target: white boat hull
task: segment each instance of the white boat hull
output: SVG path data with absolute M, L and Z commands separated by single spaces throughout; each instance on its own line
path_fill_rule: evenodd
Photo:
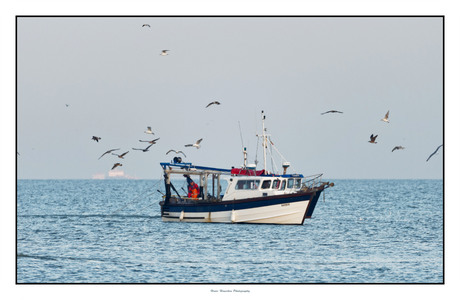
M 192 222 L 215 223 L 248 223 L 271 224 L 289 224 L 298 225 L 303 224 L 310 200 L 305 200 L 303 201 L 299 201 L 249 208 L 245 209 L 207 212 L 187 212 L 183 211 L 179 212 L 169 212 L 162 215 L 162 221 L 179 222 Z

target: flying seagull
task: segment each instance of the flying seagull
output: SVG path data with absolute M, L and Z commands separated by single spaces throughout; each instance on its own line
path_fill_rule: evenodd
M 99 139 L 100 141 L 101 137 L 92 136 L 92 140 L 96 140 L 94 141 L 99 142 Z
M 149 148 L 154 144 L 151 144 L 144 149 L 136 148 L 131 148 L 134 150 L 140 150 L 144 152 L 150 151 L 149 150 Z
M 163 51 L 159 54 L 162 56 L 165 56 L 169 54 L 167 52 L 171 50 L 161 50 Z
M 428 161 L 431 157 L 437 153 L 440 148 L 441 147 L 444 145 L 442 144 L 439 146 L 438 146 L 436 150 L 428 157 L 426 161 Z
M 170 153 L 171 152 L 175 152 L 177 154 L 181 153 L 185 156 L 183 157 L 186 157 L 185 153 L 181 151 L 177 151 L 172 149 L 168 151 L 167 150 L 166 155 Z
M 216 101 L 209 103 L 206 107 L 206 108 L 214 104 L 218 105 L 222 104 L 220 102 Z
M 148 28 L 152 27 L 148 24 L 143 24 L 142 27 L 150 27 Z
M 161 138 L 158 138 L 150 141 L 144 140 L 139 140 L 139 142 L 147 142 L 151 144 L 156 144 L 156 141 L 160 139 Z
M 372 134 L 371 133 L 370 139 L 371 140 L 367 142 L 376 144 L 378 142 L 375 141 L 378 135 L 375 135 L 375 136 Z
M 389 123 L 389 119 L 388 121 L 389 115 L 389 111 L 388 111 L 383 119 L 380 120 L 388 123 Z
M 112 149 L 107 151 L 100 156 L 99 159 L 103 157 L 104 155 L 113 152 L 111 151 L 116 151 L 121 149 L 119 148 L 115 149 Z
M 111 170 L 112 170 L 119 166 L 123 166 L 122 165 L 121 163 L 115 163 L 112 168 Z
M 329 113 L 343 113 L 343 112 L 335 110 L 331 110 L 327 111 L 320 114 L 323 115 Z
M 195 144 L 188 144 L 184 146 L 186 147 L 196 147 L 198 150 L 200 147 L 200 142 L 202 141 L 202 137 L 201 139 L 197 140 Z
M 144 131 L 144 133 L 149 134 L 155 135 L 154 134 L 150 126 L 148 126 L 146 131 Z
M 392 150 L 392 152 L 396 150 L 402 150 L 406 148 L 402 146 L 395 146 Z
M 124 157 L 129 151 L 125 152 L 124 153 L 120 155 L 113 153 L 110 154 L 115 155 L 122 159 L 124 159 Z
M 69 104 L 65 104 L 67 108 L 68 106 L 69 108 Z

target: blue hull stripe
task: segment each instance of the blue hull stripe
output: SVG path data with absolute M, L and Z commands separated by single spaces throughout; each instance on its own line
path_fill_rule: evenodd
M 246 209 L 261 207 L 280 204 L 296 202 L 308 200 L 312 199 L 315 205 L 321 191 L 317 191 L 316 194 L 312 193 L 303 193 L 284 195 L 260 197 L 251 199 L 227 201 L 212 203 L 181 204 L 164 204 L 164 202 L 160 203 L 163 212 L 211 212 L 226 211 Z M 311 210 L 310 216 L 313 211 L 314 207 L 309 204 L 306 217 L 309 217 L 307 213 Z

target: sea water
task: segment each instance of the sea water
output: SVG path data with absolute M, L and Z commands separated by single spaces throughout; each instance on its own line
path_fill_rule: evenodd
M 267 225 L 161 222 L 159 201 L 164 190 L 161 180 L 17 180 L 17 283 L 298 283 L 443 283 L 443 180 L 331 180 L 336 184 L 321 196 L 312 218 L 305 221 L 304 225 Z

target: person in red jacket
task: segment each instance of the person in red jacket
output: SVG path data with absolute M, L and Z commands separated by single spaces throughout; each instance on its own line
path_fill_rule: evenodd
M 199 187 L 189 176 L 183 175 L 186 176 L 188 184 L 188 193 L 187 197 L 197 199 L 199 195 Z

